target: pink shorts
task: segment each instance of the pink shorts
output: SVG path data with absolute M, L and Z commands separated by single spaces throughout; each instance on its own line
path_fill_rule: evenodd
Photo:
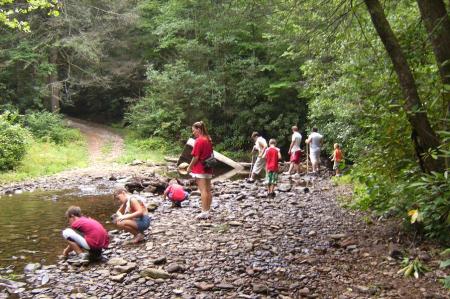
M 299 150 L 297 151 L 296 151 L 292 153 L 291 152 L 290 158 L 290 162 L 295 163 L 293 164 L 298 164 L 300 163 L 301 151 Z

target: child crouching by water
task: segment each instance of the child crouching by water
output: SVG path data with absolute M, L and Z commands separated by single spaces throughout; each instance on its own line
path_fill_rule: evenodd
M 73 251 L 77 254 L 80 261 L 99 260 L 101 257 L 102 249 L 107 248 L 109 244 L 109 237 L 107 232 L 103 226 L 96 220 L 82 216 L 80 207 L 76 206 L 70 206 L 65 213 L 71 228 L 67 228 L 62 232 L 63 236 L 67 241 L 68 245 L 63 252 L 63 256 L 66 257 Z
M 181 202 L 189 198 L 189 194 L 188 192 L 184 190 L 183 186 L 179 185 L 177 180 L 175 179 L 171 179 L 168 186 L 165 190 L 163 196 L 164 201 L 167 197 L 172 203 L 172 207 L 181 207 Z
M 131 233 L 134 237 L 133 239 L 126 242 L 127 244 L 130 243 L 137 244 L 145 239 L 144 231 L 149 228 L 150 224 L 150 218 L 148 214 L 148 211 L 140 197 L 131 194 L 124 188 L 119 188 L 114 191 L 114 198 L 118 200 L 121 205 L 116 214 L 118 215 L 114 221 L 118 228 L 126 231 Z

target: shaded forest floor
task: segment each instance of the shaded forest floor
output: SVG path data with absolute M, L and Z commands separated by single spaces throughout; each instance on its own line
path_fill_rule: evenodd
M 158 206 L 152 214 L 153 221 L 146 241 L 138 245 L 132 246 L 122 244 L 128 235 L 116 231 L 112 232 L 111 248 L 104 253 L 110 262 L 78 267 L 62 262 L 47 270 L 51 287 L 47 285 L 40 286 L 41 273 L 28 281 L 36 287 L 22 294 L 24 297 L 59 298 L 66 296 L 109 298 L 343 298 L 450 298 L 448 293 L 437 280 L 445 274 L 438 266 L 440 249 L 431 244 L 411 245 L 410 240 L 401 232 L 399 224 L 393 220 L 376 219 L 366 214 L 341 208 L 337 199 L 352 195 L 350 189 L 344 186 L 333 186 L 329 178 L 320 178 L 307 182 L 302 178 L 296 180 L 283 176 L 280 188 L 287 192 L 279 192 L 275 198 L 266 198 L 263 183 L 250 184 L 244 181 L 215 182 L 214 187 L 213 218 L 209 221 L 199 222 L 194 219 L 199 209 L 199 197 L 195 192 L 182 208 L 173 209 L 157 195 L 149 193 L 143 195 Z M 405 278 L 396 272 L 401 268 L 401 260 L 396 259 L 398 252 L 420 257 L 431 270 L 419 279 Z M 149 273 L 159 268 L 161 278 L 149 278 Z M 304 184 L 308 183 L 310 192 L 305 193 Z

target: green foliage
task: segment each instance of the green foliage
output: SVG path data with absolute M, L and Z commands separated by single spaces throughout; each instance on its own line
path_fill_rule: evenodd
M 16 29 L 28 32 L 30 31 L 30 26 L 27 21 L 23 20 L 23 16 L 33 11 L 38 10 L 48 10 L 48 15 L 59 16 L 58 6 L 57 8 L 58 2 L 57 0 L 26 0 L 25 3 L 13 0 L 0 0 L 0 24 L 3 24 L 12 29 Z
M 8 170 L 13 168 L 17 166 L 22 160 L 26 153 L 28 143 L 30 140 L 30 135 L 28 131 L 17 124 L 11 124 L 8 120 L 8 116 L 0 115 L 0 145 L 1 143 L 0 152 L 0 171 Z
M 440 266 L 440 268 L 446 268 L 450 267 L 450 248 L 447 248 L 446 250 L 441 253 L 441 256 L 448 259 L 441 261 Z M 446 277 L 441 280 L 441 281 L 446 288 L 450 289 L 450 275 L 447 275 Z
M 88 160 L 87 147 L 84 140 L 80 140 L 69 144 L 56 144 L 52 142 L 38 141 L 31 143 L 27 152 L 19 166 L 18 166 L 12 171 L 0 173 L 0 184 L 25 180 L 53 174 L 60 172 L 64 170 L 73 169 L 88 166 Z
M 411 262 L 409 258 L 405 258 L 402 262 L 404 268 L 400 269 L 397 274 L 399 274 L 403 273 L 404 277 L 414 276 L 418 280 L 419 276 L 430 270 L 425 266 L 422 263 L 418 258 L 416 258 L 412 261 Z
M 57 144 L 63 144 L 68 142 L 72 142 L 80 139 L 80 135 L 78 131 L 73 129 L 68 128 L 64 123 L 61 114 L 47 112 L 43 112 L 34 112 L 25 115 L 25 119 L 24 124 L 32 133 L 36 138 L 55 142 Z
M 160 136 L 182 144 L 190 133 L 190 127 L 195 121 L 202 120 L 206 122 L 215 144 L 221 144 L 229 150 L 244 149 L 252 145 L 249 136 L 255 129 L 267 137 L 277 137 L 280 146 L 287 146 L 292 124 L 304 123 L 306 112 L 306 100 L 298 98 L 297 83 L 299 76 L 296 63 L 301 63 L 301 57 L 282 55 L 288 48 L 288 39 L 275 41 L 268 38 L 270 32 L 271 14 L 277 8 L 264 2 L 251 6 L 243 2 L 235 2 L 231 5 L 218 2 L 193 1 L 189 2 L 175 1 L 157 5 L 148 1 L 143 1 L 140 13 L 143 17 L 139 23 L 148 41 L 152 41 L 152 51 L 146 55 L 153 58 L 152 63 L 147 69 L 147 77 L 149 84 L 145 96 L 133 102 L 126 118 L 141 136 Z M 158 61 L 157 56 L 165 58 Z

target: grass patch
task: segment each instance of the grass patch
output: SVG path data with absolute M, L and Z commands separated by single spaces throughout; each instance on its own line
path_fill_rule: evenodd
M 124 151 L 122 155 L 115 161 L 125 164 L 137 160 L 152 162 L 161 162 L 164 160 L 164 156 L 169 155 L 178 155 L 181 153 L 182 149 L 177 146 L 173 146 L 163 139 L 161 138 L 154 138 L 140 139 L 134 136 L 132 132 L 128 131 L 124 131 Z
M 86 167 L 88 164 L 88 155 L 85 141 L 79 141 L 62 145 L 57 145 L 51 142 L 39 141 L 35 141 L 31 145 L 20 165 L 13 171 L 4 172 L 0 173 L 0 183 L 7 183 L 25 180 L 57 173 L 66 170 L 82 167 Z

